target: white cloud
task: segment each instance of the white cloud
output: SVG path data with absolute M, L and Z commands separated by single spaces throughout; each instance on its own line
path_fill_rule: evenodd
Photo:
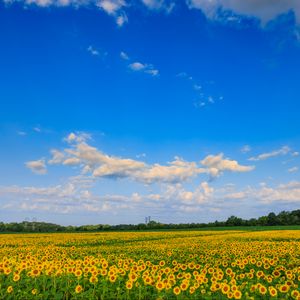
M 63 159 L 64 161 L 65 154 L 62 152 L 58 150 L 54 149 L 53 149 L 50 151 L 52 155 L 52 157 L 49 161 L 48 159 L 48 164 L 58 164 L 62 163 Z
M 234 14 L 257 18 L 264 24 L 274 19 L 280 15 L 288 13 L 290 11 L 294 11 L 296 18 L 298 24 L 300 20 L 300 6 L 298 0 L 231 0 L 187 0 L 187 4 L 189 8 L 193 8 L 202 10 L 205 15 L 210 19 L 218 19 L 219 15 L 226 11 L 230 11 Z M 228 17 L 237 17 L 231 15 Z
M 42 131 L 40 127 L 35 127 L 32 129 L 36 132 L 40 133 Z
M 100 53 L 97 49 L 90 45 L 87 49 L 87 50 L 91 55 L 95 56 L 99 56 L 100 54 Z
M 144 73 L 147 73 L 153 76 L 155 76 L 159 75 L 159 71 L 156 69 L 148 69 L 144 71 L 146 72 Z
M 75 134 L 74 132 L 71 132 L 64 140 L 69 143 L 79 143 L 84 142 L 91 139 L 91 135 L 88 133 L 83 132 L 79 132 Z
M 226 188 L 215 189 L 206 181 L 201 182 L 195 189 L 186 189 L 181 183 L 173 184 L 165 184 L 161 186 L 161 193 L 150 193 L 142 194 L 134 191 L 130 195 L 108 194 L 100 195 L 93 193 L 90 189 L 95 180 L 90 177 L 80 176 L 71 178 L 64 184 L 46 187 L 24 187 L 16 186 L 0 187 L 0 195 L 2 200 L 0 204 L 0 208 L 4 210 L 10 209 L 24 211 L 45 211 L 55 213 L 73 214 L 84 211 L 98 213 L 109 211 L 114 212 L 124 210 L 131 210 L 136 212 L 145 211 L 150 208 L 163 213 L 168 210 L 168 214 L 175 212 L 194 213 L 198 211 L 208 212 L 209 211 L 226 211 L 231 214 L 233 205 L 236 207 L 252 204 L 257 207 L 271 205 L 274 210 L 274 203 L 281 205 L 294 203 L 295 205 L 300 202 L 300 181 L 293 181 L 273 187 L 264 184 L 257 187 L 248 187 L 243 190 L 226 192 Z
M 17 131 L 17 134 L 21 136 L 25 136 L 28 134 L 24 131 Z
M 119 12 L 122 8 L 126 6 L 126 5 L 125 1 L 121 0 L 99 0 L 96 5 L 101 8 L 106 12 L 111 15 L 114 15 Z
M 291 149 L 287 146 L 283 146 L 283 147 L 277 150 L 275 150 L 271 152 L 264 153 L 259 155 L 258 156 L 249 158 L 250 161 L 257 161 L 266 160 L 266 159 L 282 155 L 286 155 L 286 154 L 290 153 Z
M 119 27 L 121 27 L 125 24 L 128 23 L 128 19 L 127 15 L 123 12 L 123 13 L 118 16 L 117 15 L 116 22 Z
M 265 183 L 260 184 L 260 186 L 256 188 L 250 186 L 245 189 L 241 191 L 237 191 L 222 195 L 223 199 L 237 199 L 241 200 L 246 199 L 254 201 L 258 204 L 260 203 L 267 204 L 271 204 L 275 202 L 289 203 L 296 202 L 300 202 L 300 181 L 292 181 L 285 184 L 280 184 L 274 187 L 270 187 Z
M 228 22 L 234 22 L 239 23 L 242 16 L 253 17 L 259 19 L 263 25 L 269 21 L 273 20 L 281 14 L 285 14 L 291 11 L 295 14 L 297 24 L 300 24 L 300 9 L 299 0 L 186 0 L 187 6 L 191 9 L 199 9 L 211 20 L 225 20 Z M 97 7 L 115 19 L 117 25 L 120 27 L 129 21 L 125 10 L 129 5 L 126 1 L 122 0 L 3 0 L 5 4 L 22 3 L 27 8 L 28 6 L 35 5 L 43 8 L 52 6 L 57 7 L 66 7 L 68 6 L 76 8 L 81 7 Z M 142 0 L 143 4 L 150 10 L 163 11 L 167 13 L 171 13 L 175 6 L 175 1 L 169 0 Z M 295 36 L 300 34 L 295 30 Z
M 177 182 L 184 181 L 199 174 L 207 172 L 205 168 L 199 168 L 195 162 L 187 162 L 177 158 L 165 166 L 159 164 L 149 165 L 141 161 L 125 158 L 126 159 L 108 155 L 100 151 L 96 148 L 92 147 L 85 143 L 78 143 L 74 149 L 68 149 L 64 150 L 73 158 L 77 158 L 74 163 L 80 164 L 80 163 L 87 167 L 87 172 L 91 172 L 95 177 L 108 177 L 121 178 L 128 177 L 137 181 L 141 181 L 146 183 L 163 182 Z
M 142 0 L 142 1 L 144 4 L 145 5 L 150 9 L 160 9 L 162 6 L 164 2 L 163 0 Z
M 209 186 L 208 182 L 204 181 L 197 186 L 194 191 L 186 190 L 180 182 L 174 185 L 166 184 L 168 185 L 163 186 L 159 199 L 161 202 L 165 202 L 174 207 L 177 207 L 183 205 L 188 205 L 189 207 L 193 206 L 194 208 L 202 204 L 209 202 L 212 198 L 214 190 L 213 188 Z
M 29 161 L 25 163 L 26 167 L 30 169 L 30 170 L 36 174 L 43 175 L 47 173 L 47 169 L 46 164 L 44 159 L 39 159 L 41 160 Z
M 63 184 L 45 187 L 0 186 L 0 198 L 4 200 L 0 202 L 0 209 L 12 209 L 15 211 L 30 211 L 55 213 L 64 214 L 70 214 L 81 213 L 84 211 L 98 213 L 110 211 L 111 212 L 132 208 L 137 202 L 139 195 L 135 193 L 131 195 L 127 196 L 115 194 L 108 194 L 100 195 L 93 193 L 90 189 L 94 186 L 95 180 L 88 176 L 81 176 L 71 177 Z
M 63 161 L 63 165 L 72 166 L 81 164 L 80 163 L 80 159 L 75 157 L 70 157 L 72 158 L 67 158 L 67 159 Z
M 249 145 L 245 145 L 241 148 L 241 152 L 243 153 L 247 153 L 251 151 L 251 147 Z
M 122 51 L 120 53 L 120 57 L 125 60 L 129 60 L 129 56 L 127 55 L 128 54 Z
M 159 164 L 155 164 L 146 168 L 144 168 L 135 175 L 137 180 L 143 181 L 147 183 L 160 182 L 182 182 L 187 180 L 200 174 L 206 173 L 206 169 L 199 167 L 196 162 L 188 162 L 176 157 L 174 161 L 170 162 L 169 165 L 165 166 Z
M 65 139 L 69 142 L 77 141 L 73 147 L 65 149 L 65 152 L 68 157 L 68 164 L 77 165 L 81 165 L 84 173 L 90 173 L 97 177 L 130 178 L 136 181 L 140 181 L 149 184 L 157 182 L 171 182 L 173 183 L 186 181 L 201 174 L 205 174 L 209 173 L 212 176 L 220 176 L 224 171 L 239 172 L 245 172 L 253 170 L 254 166 L 243 166 L 234 160 L 224 159 L 222 153 L 216 156 L 210 155 L 200 162 L 205 167 L 201 167 L 195 162 L 189 162 L 177 157 L 166 165 L 162 165 L 158 163 L 150 165 L 138 160 L 117 157 L 108 155 L 84 142 L 75 135 L 71 134 Z
M 212 194 L 214 190 L 213 188 L 209 186 L 208 182 L 202 182 L 201 185 L 202 190 L 203 188 L 204 194 L 204 195 L 208 196 L 208 195 Z
M 130 64 L 129 63 L 129 68 L 134 71 L 140 71 L 146 69 L 146 65 L 143 64 L 139 62 L 135 62 Z
M 298 171 L 299 169 L 299 168 L 295 166 L 296 167 L 289 168 L 288 171 L 290 173 L 294 173 Z
M 123 0 L 4 0 L 4 3 L 9 4 L 16 2 L 25 4 L 24 5 L 25 8 L 31 5 L 35 5 L 41 7 L 52 7 L 50 6 L 59 7 L 65 7 L 70 6 L 75 8 L 93 6 L 98 8 L 102 10 L 109 15 L 115 18 L 115 20 L 118 26 L 122 26 L 128 21 L 127 16 L 124 10 L 127 6 L 127 3 Z
M 108 14 L 114 17 L 118 26 L 121 27 L 126 23 L 128 22 L 128 19 L 124 9 L 127 5 L 126 1 L 120 0 L 101 0 L 97 2 L 96 1 L 96 6 L 102 9 L 103 10 Z
M 51 150 L 52 157 L 48 160 L 48 164 L 59 164 L 67 166 L 79 166 L 82 174 L 90 174 L 96 178 L 108 177 L 113 178 L 127 178 L 148 184 L 157 183 L 176 183 L 183 182 L 196 177 L 202 174 L 210 174 L 210 176 L 220 176 L 224 171 L 239 172 L 245 172 L 253 170 L 254 166 L 242 166 L 236 161 L 223 158 L 223 153 L 215 156 L 209 155 L 201 161 L 202 167 L 199 163 L 192 161 L 186 161 L 181 158 L 177 157 L 172 161 L 164 165 L 159 163 L 149 164 L 142 161 L 129 158 L 125 158 L 109 155 L 94 147 L 90 146 L 87 142 L 92 137 L 86 133 L 70 133 L 64 140 L 69 146 L 62 151 L 55 149 Z M 31 168 L 35 172 L 41 174 L 45 174 L 47 170 L 45 160 L 40 160 L 26 163 L 27 167 Z M 141 155 L 138 157 L 145 157 L 145 155 Z
M 193 77 L 188 75 L 186 72 L 181 72 L 177 74 L 176 77 L 183 78 L 185 78 L 189 80 L 193 80 Z
M 240 172 L 247 172 L 251 171 L 256 167 L 252 166 L 246 166 L 240 165 L 237 161 L 223 158 L 223 153 L 221 153 L 217 155 L 209 155 L 201 161 L 201 164 L 208 168 L 210 174 L 214 177 L 220 175 L 223 171 Z
M 134 173 L 139 170 L 144 168 L 145 167 L 145 163 L 137 161 L 130 159 L 123 159 L 115 157 L 111 157 L 107 156 L 103 164 L 95 169 L 93 172 L 93 176 L 98 177 L 104 177 L 109 176 L 122 178 L 123 177 L 134 177 Z
M 152 66 L 154 65 L 148 64 L 144 64 L 140 62 L 132 62 L 134 63 L 130 63 L 128 66 L 132 71 L 141 72 L 143 72 L 149 74 L 153 76 L 157 76 L 159 75 L 159 71 Z
M 291 182 L 287 184 L 282 184 L 274 188 L 269 187 L 265 186 L 263 187 L 259 190 L 254 190 L 253 193 L 253 197 L 255 196 L 261 201 L 265 203 L 271 203 L 276 201 L 291 202 L 300 202 L 300 182 Z
M 168 2 L 164 0 L 142 0 L 143 3 L 147 8 L 151 10 L 162 11 L 166 12 L 167 14 L 171 13 L 175 6 L 175 2 Z
M 244 192 L 232 192 L 234 193 L 229 193 L 224 196 L 224 199 L 242 199 L 246 197 L 246 193 Z

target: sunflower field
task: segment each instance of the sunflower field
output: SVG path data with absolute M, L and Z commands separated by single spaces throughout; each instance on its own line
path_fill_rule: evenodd
M 0 299 L 203 299 L 300 299 L 300 231 L 283 231 L 188 231 L 148 232 L 65 233 L 45 234 L 0 234 Z

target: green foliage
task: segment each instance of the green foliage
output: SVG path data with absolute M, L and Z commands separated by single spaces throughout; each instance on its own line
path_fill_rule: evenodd
M 142 223 L 136 225 L 132 224 L 106 225 L 108 224 L 87 225 L 77 226 L 63 226 L 55 224 L 42 222 L 30 222 L 26 221 L 19 223 L 6 223 L 0 222 L 0 233 L 3 232 L 87 232 L 110 231 L 128 231 L 132 230 L 136 231 L 147 230 L 166 230 L 189 229 L 221 228 L 225 228 L 241 226 L 243 227 L 264 226 L 276 226 L 300 225 L 300 210 L 295 210 L 290 212 L 284 211 L 280 212 L 277 216 L 273 211 L 266 216 L 262 216 L 257 219 L 253 218 L 246 220 L 233 216 L 229 217 L 226 221 L 217 221 L 209 223 L 191 223 L 169 224 L 165 224 L 154 221 L 153 220 L 146 224 Z

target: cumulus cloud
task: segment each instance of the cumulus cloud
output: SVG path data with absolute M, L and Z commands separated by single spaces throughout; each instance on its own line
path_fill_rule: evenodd
M 92 172 L 93 176 L 98 177 L 124 177 L 129 176 L 132 171 L 145 167 L 145 163 L 137 161 L 130 159 L 124 159 L 112 156 L 107 155 L 95 148 L 83 142 L 77 144 L 75 148 L 65 150 L 72 157 L 77 159 L 77 164 L 83 163 L 84 166 L 88 166 Z
M 70 157 L 68 160 L 72 159 L 73 165 L 82 164 L 86 172 L 91 172 L 93 176 L 98 177 L 124 178 L 126 177 L 131 178 L 137 181 L 141 181 L 146 183 L 163 182 L 177 182 L 184 181 L 199 174 L 207 172 L 204 168 L 200 168 L 195 162 L 188 162 L 176 157 L 175 160 L 166 165 L 155 164 L 149 165 L 141 161 L 137 160 L 112 156 L 106 154 L 96 148 L 84 143 L 79 143 L 73 148 L 69 149 L 65 149 L 65 151 Z M 67 164 L 65 160 L 63 164 Z
M 101 0 L 97 2 L 95 2 L 96 6 L 103 10 L 108 14 L 114 17 L 118 26 L 121 27 L 126 23 L 128 22 L 128 19 L 124 9 L 127 5 L 126 1 L 120 0 Z
M 189 8 L 193 8 L 202 10 L 205 15 L 210 19 L 217 19 L 219 15 L 227 11 L 231 12 L 235 15 L 230 15 L 231 18 L 240 15 L 257 18 L 264 24 L 270 21 L 276 19 L 280 15 L 285 14 L 291 11 L 294 13 L 298 24 L 300 20 L 300 6 L 298 0 L 275 0 L 277 1 L 269 0 L 187 0 L 187 4 Z
M 130 63 L 128 66 L 132 71 L 139 72 L 143 72 L 149 74 L 153 76 L 157 76 L 159 75 L 159 71 L 152 66 L 154 65 L 148 64 L 144 64 L 140 62 L 132 62 L 134 63 Z
M 251 171 L 256 167 L 252 166 L 245 166 L 241 165 L 235 160 L 225 159 L 223 153 L 221 153 L 217 155 L 209 155 L 201 161 L 201 164 L 208 168 L 210 175 L 214 177 L 219 176 L 222 172 L 226 171 L 237 172 L 247 172 Z
M 260 189 L 252 191 L 254 197 L 255 194 L 257 198 L 261 201 L 265 203 L 271 203 L 276 201 L 289 202 L 300 202 L 300 182 L 293 181 L 286 184 L 281 184 L 278 186 L 274 188 L 266 186 L 264 186 Z
M 264 183 L 257 187 L 250 187 L 250 186 L 245 189 L 241 191 L 237 191 L 225 194 L 223 196 L 224 199 L 240 199 L 238 200 L 247 199 L 251 199 L 251 201 L 256 201 L 257 203 L 270 204 L 275 202 L 290 203 L 294 202 L 296 203 L 300 202 L 300 181 L 292 181 L 290 182 L 272 187 Z
M 181 159 L 175 156 L 175 160 L 171 162 L 166 166 L 158 164 L 155 164 L 149 167 L 145 168 L 136 174 L 136 179 L 144 181 L 147 183 L 160 182 L 180 182 L 185 181 L 190 178 L 197 176 L 199 174 L 206 173 L 206 169 L 199 167 L 196 162 L 188 162 Z
M 204 181 L 193 191 L 188 191 L 180 184 L 178 184 L 174 186 L 169 186 L 169 187 L 164 195 L 165 198 L 170 199 L 174 199 L 181 204 L 196 205 L 202 204 L 203 203 L 209 201 L 210 198 L 214 190 L 206 181 Z
M 58 164 L 68 166 L 78 166 L 83 174 L 90 174 L 95 178 L 126 178 L 148 184 L 159 183 L 178 183 L 190 180 L 202 174 L 209 174 L 212 176 L 220 176 L 224 171 L 239 172 L 245 172 L 253 170 L 254 166 L 243 166 L 234 160 L 225 159 L 222 153 L 216 156 L 210 155 L 203 159 L 200 163 L 193 161 L 187 161 L 179 157 L 175 157 L 173 161 L 163 164 L 158 163 L 148 164 L 140 160 L 115 156 L 107 154 L 100 150 L 88 144 L 87 141 L 91 139 L 90 135 L 86 133 L 75 133 L 71 132 L 64 140 L 69 146 L 62 151 L 55 149 L 50 150 L 52 156 L 48 161 L 49 165 Z M 47 169 L 45 159 L 26 163 L 26 166 L 30 168 L 35 172 L 41 174 L 45 174 Z M 146 157 L 144 155 L 138 157 Z
M 48 159 L 48 164 L 58 164 L 62 163 L 63 159 L 64 161 L 65 156 L 66 155 L 62 152 L 58 150 L 54 149 L 53 149 L 50 151 L 52 155 L 52 157 L 49 161 Z
M 101 8 L 106 12 L 111 15 L 115 15 L 118 11 L 126 5 L 125 1 L 121 0 L 99 0 L 101 1 L 97 2 L 97 6 Z
M 91 139 L 91 135 L 89 133 L 83 132 L 79 132 L 77 133 L 71 132 L 64 140 L 69 143 L 77 143 L 86 142 L 86 141 Z
M 287 146 L 283 146 L 283 147 L 277 150 L 276 150 L 269 152 L 258 155 L 259 156 L 249 158 L 250 161 L 257 161 L 266 160 L 266 159 L 282 155 L 286 155 L 286 154 L 290 153 L 291 149 Z
M 47 173 L 47 169 L 46 164 L 44 159 L 40 159 L 40 160 L 29 161 L 25 163 L 26 167 L 30 169 L 33 173 L 41 175 L 43 175 Z
M 66 214 L 85 211 L 93 211 L 100 212 L 115 209 L 119 207 L 119 203 L 117 202 L 110 201 L 110 196 L 101 196 L 95 195 L 88 189 L 93 180 L 90 177 L 70 177 L 65 184 L 45 187 L 26 187 L 16 186 L 0 187 L 0 195 L 9 201 L 6 203 L 2 204 L 2 209 L 11 209 L 25 211 L 39 211 Z
M 80 159 L 75 157 L 70 157 L 72 158 L 67 158 L 67 159 L 63 161 L 63 165 L 72 166 L 72 165 L 74 166 L 80 164 Z
M 107 156 L 104 163 L 93 171 L 93 176 L 98 177 L 113 177 L 117 178 L 128 177 L 134 177 L 136 172 L 137 171 L 142 169 L 145 167 L 145 163 L 137 161 L 130 159 L 124 159 L 115 157 Z
M 134 71 L 140 71 L 145 69 L 146 67 L 147 66 L 139 62 L 133 62 L 135 63 L 131 63 L 129 66 L 130 69 Z

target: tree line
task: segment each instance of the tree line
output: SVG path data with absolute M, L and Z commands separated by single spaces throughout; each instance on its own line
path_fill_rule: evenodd
M 149 223 L 109 225 L 105 224 L 74 226 L 63 226 L 51 223 L 41 222 L 35 222 L 24 221 L 20 223 L 12 222 L 14 223 L 6 223 L 0 222 L 0 232 L 75 232 L 86 232 L 109 231 L 122 231 L 133 230 L 137 231 L 142 230 L 161 230 L 184 229 L 194 229 L 201 228 L 222 227 L 249 226 L 264 226 L 287 225 L 300 225 L 300 210 L 296 210 L 292 211 L 283 211 L 277 214 L 271 212 L 266 216 L 262 216 L 258 218 L 252 218 L 247 220 L 234 216 L 229 217 L 226 221 L 218 221 L 207 223 L 194 223 L 166 224 L 154 221 L 147 222 Z

